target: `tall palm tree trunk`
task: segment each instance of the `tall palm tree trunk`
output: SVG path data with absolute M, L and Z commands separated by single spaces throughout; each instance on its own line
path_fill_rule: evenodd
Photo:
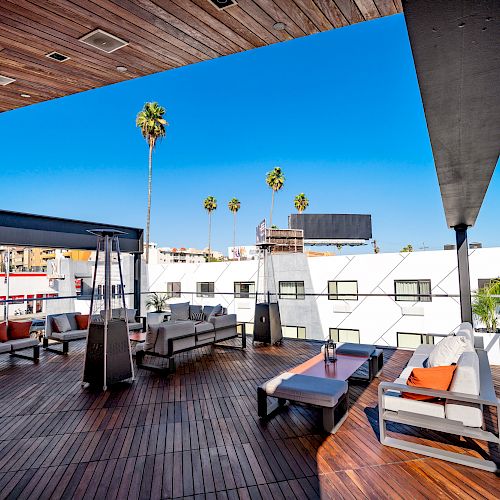
M 209 211 L 208 215 L 209 219 L 208 230 L 208 260 L 210 260 L 211 254 L 211 212 Z
M 150 230 L 150 222 L 151 206 L 152 184 L 152 162 L 153 144 L 150 140 L 149 149 L 149 159 L 148 182 L 148 197 L 147 210 L 146 233 L 146 243 L 145 241 L 146 246 L 145 257 L 147 264 L 149 261 L 149 252 Z
M 234 255 L 236 244 L 236 212 L 233 212 L 233 255 Z
M 270 220 L 269 227 L 272 227 L 273 207 L 274 209 L 274 198 L 275 192 L 273 188 L 272 193 L 272 199 L 270 215 Z

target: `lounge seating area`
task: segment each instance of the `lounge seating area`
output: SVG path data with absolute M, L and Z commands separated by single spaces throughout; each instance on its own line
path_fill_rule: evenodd
M 414 352 L 383 348 L 384 367 L 379 377 L 368 383 L 353 383 L 349 389 L 349 415 L 334 435 L 326 433 L 318 419 L 318 410 L 298 404 L 284 406 L 271 420 L 259 420 L 255 391 L 257 386 L 320 353 L 321 344 L 302 340 L 286 341 L 283 346 L 250 346 L 245 350 L 211 349 L 210 345 L 182 352 L 176 356 L 177 371 L 168 376 L 138 368 L 134 384 L 119 384 L 106 393 L 80 390 L 80 382 L 85 342 L 81 340 L 72 342 L 70 355 L 63 358 L 42 350 L 40 364 L 0 355 L 0 424 L 0 489 L 2 497 L 55 498 L 176 498 L 198 496 L 202 498 L 320 498 L 385 497 L 389 488 L 406 498 L 461 496 L 492 497 L 498 490 L 498 477 L 491 473 L 383 445 L 378 440 L 378 389 L 380 382 L 394 382 L 405 368 Z M 472 439 L 464 443 L 452 435 L 390 422 L 387 429 L 406 433 L 405 439 L 415 443 L 439 440 L 441 450 L 456 451 L 460 445 L 463 456 L 479 457 L 490 450 L 483 441 Z M 493 381 L 500 388 L 500 368 L 493 367 Z M 488 426 L 496 419 L 495 408 L 485 418 Z
M 0 323 L 0 354 L 9 354 L 10 356 L 23 358 L 37 362 L 39 358 L 40 345 L 38 340 L 31 337 L 30 334 L 31 322 L 24 322 L 9 321 L 7 325 L 6 321 Z M 33 352 L 32 356 L 19 353 L 25 351 L 32 348 Z
M 170 304 L 171 313 L 169 320 L 158 324 L 148 325 L 148 329 L 145 343 L 137 345 L 136 352 L 137 367 L 144 367 L 157 368 L 157 366 L 143 364 L 145 356 L 151 356 L 163 358 L 168 361 L 168 370 L 172 373 L 175 369 L 174 355 L 184 352 L 236 338 L 238 334 L 237 329 L 237 319 L 235 314 L 228 314 L 221 305 L 211 306 L 190 305 L 190 302 Z
M 500 444 L 498 421 L 487 429 L 485 414 L 494 409 L 497 414 L 500 407 L 500 400 L 496 397 L 491 368 L 486 350 L 475 348 L 474 332 L 470 323 L 462 323 L 456 333 L 443 338 L 437 345 L 422 345 L 415 350 L 407 365 L 394 382 L 385 382 L 379 385 L 379 421 L 381 442 L 386 445 L 494 472 L 498 471 L 498 466 L 490 456 L 480 458 L 467 456 L 462 453 L 443 450 L 436 446 L 416 444 L 387 435 L 387 422 L 393 422 L 440 431 L 485 441 L 498 449 Z M 422 382 L 415 381 L 415 374 L 425 375 L 425 370 L 430 370 L 429 376 L 433 378 Z M 440 385 L 440 379 L 443 368 L 450 372 L 449 378 Z

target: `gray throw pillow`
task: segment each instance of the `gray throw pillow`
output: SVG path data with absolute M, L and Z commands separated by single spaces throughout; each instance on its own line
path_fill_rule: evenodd
M 134 309 L 126 309 L 127 319 L 128 323 L 132 323 L 135 322 L 136 312 L 138 310 Z M 122 319 L 124 319 L 123 317 L 122 315 Z
M 208 316 L 206 316 L 206 321 L 210 321 L 211 319 L 217 315 L 222 313 L 223 309 L 221 305 L 219 304 L 217 305 L 212 307 L 212 308 Z
M 149 325 L 147 330 L 145 342 L 144 347 L 145 350 L 154 350 L 158 334 L 159 328 L 161 324 L 159 323 L 157 324 Z
M 171 321 L 185 320 L 189 320 L 189 302 L 185 303 L 170 304 L 171 314 Z
M 203 313 L 206 320 L 210 315 L 212 312 L 214 308 L 214 306 L 204 306 L 203 309 Z
M 71 325 L 66 315 L 62 314 L 63 315 L 54 316 L 53 319 L 60 333 L 71 331 Z

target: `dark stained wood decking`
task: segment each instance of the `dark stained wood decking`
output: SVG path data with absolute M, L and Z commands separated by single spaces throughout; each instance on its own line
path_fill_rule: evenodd
M 141 370 L 135 383 L 114 388 L 106 393 L 93 393 L 80 387 L 80 379 L 83 360 L 83 343 L 72 343 L 68 357 L 43 352 L 39 365 L 0 355 L 0 498 L 86 498 L 239 498 L 273 499 L 293 498 L 419 498 L 500 497 L 500 479 L 493 474 L 381 446 L 377 439 L 377 380 L 369 385 L 352 385 L 350 415 L 336 436 L 327 436 L 321 432 L 315 410 L 299 406 L 288 407 L 266 424 L 259 421 L 256 408 L 256 385 L 320 352 L 318 343 L 285 340 L 283 347 L 249 347 L 246 352 L 206 348 L 179 356 L 176 375 L 168 376 Z M 381 379 L 394 380 L 410 357 L 410 352 L 387 350 L 385 368 Z M 443 437 L 443 446 L 452 447 L 459 438 Z M 496 388 L 500 387 L 500 368 L 495 368 Z

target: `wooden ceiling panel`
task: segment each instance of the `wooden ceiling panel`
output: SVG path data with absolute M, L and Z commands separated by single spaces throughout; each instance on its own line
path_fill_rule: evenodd
M 0 4 L 0 74 L 15 79 L 13 83 L 0 87 L 0 112 L 186 65 L 344 26 L 366 20 L 402 12 L 401 0 L 237 0 L 237 5 L 220 11 L 208 0 L 43 0 L 2 0 Z M 83 43 L 78 39 L 96 29 L 101 29 L 128 42 L 127 46 L 108 54 Z M 46 54 L 55 50 L 71 58 L 62 63 L 46 58 Z M 275 23 L 284 23 L 284 29 L 275 29 Z M 117 66 L 125 66 L 126 72 L 118 72 Z M 20 95 L 29 94 L 29 99 Z

